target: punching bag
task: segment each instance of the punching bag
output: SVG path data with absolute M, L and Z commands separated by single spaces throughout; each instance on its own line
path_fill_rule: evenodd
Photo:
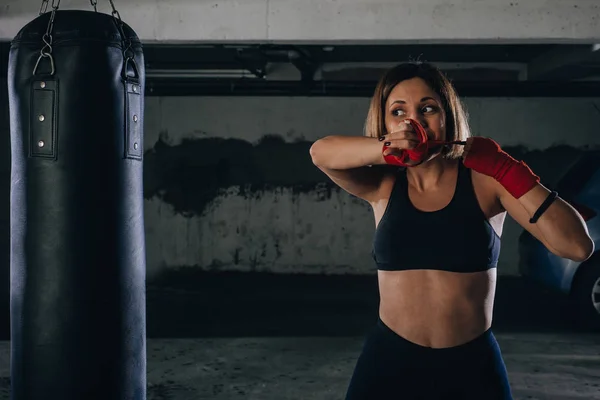
M 59 10 L 55 0 L 51 12 L 43 12 L 20 31 L 10 46 L 8 77 L 12 162 L 11 187 L 11 371 L 13 400 L 64 399 L 138 400 L 146 398 L 145 251 L 143 212 L 143 167 L 144 62 L 141 43 L 132 29 L 123 22 L 114 7 L 112 15 L 84 10 Z

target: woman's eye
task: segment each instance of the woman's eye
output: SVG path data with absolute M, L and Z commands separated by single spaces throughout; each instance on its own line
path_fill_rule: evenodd
M 393 111 L 392 110 L 392 114 L 395 116 L 399 116 L 404 113 L 404 111 L 400 109 L 397 109 Z
M 436 109 L 432 106 L 425 106 L 423 109 L 424 112 L 432 112 Z

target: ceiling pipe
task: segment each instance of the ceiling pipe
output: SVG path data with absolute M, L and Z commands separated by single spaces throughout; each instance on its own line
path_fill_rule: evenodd
M 146 71 L 146 77 L 151 79 L 162 78 L 166 79 L 173 78 L 242 78 L 261 79 L 261 77 L 257 77 L 253 72 L 245 69 L 177 69 L 179 70 L 171 69 L 150 69 Z

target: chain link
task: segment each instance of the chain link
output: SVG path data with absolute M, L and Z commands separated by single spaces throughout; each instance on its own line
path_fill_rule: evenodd
M 111 4 L 112 12 L 113 17 L 119 18 L 118 19 L 118 20 L 122 25 L 122 21 L 119 13 L 115 6 L 114 2 L 113 0 L 109 0 L 110 6 Z
M 35 75 L 42 58 L 49 58 L 51 65 L 51 75 L 54 75 L 55 71 L 54 60 L 52 56 L 52 49 L 53 39 L 52 34 L 56 13 L 60 4 L 60 0 L 52 0 L 52 13 L 50 17 L 46 32 L 43 37 L 44 47 L 41 49 L 40 54 L 33 71 L 33 75 Z M 109 0 L 112 9 L 111 13 L 115 21 L 120 33 L 123 46 L 124 63 L 125 69 L 130 61 L 135 65 L 135 55 L 132 49 L 132 44 L 131 39 L 125 35 L 124 24 L 113 0 Z M 46 13 L 50 2 L 50 0 L 43 0 L 40 9 L 40 15 Z M 97 0 L 89 0 L 94 9 L 97 13 Z M 124 72 L 126 78 L 127 71 Z
M 40 51 L 40 55 L 37 61 L 33 71 L 33 75 L 35 75 L 37 71 L 39 65 L 42 58 L 49 58 L 51 65 L 51 75 L 54 75 L 55 69 L 54 60 L 52 54 L 53 37 L 52 35 L 56 14 L 60 4 L 60 0 L 52 0 L 52 10 L 46 31 L 42 38 L 44 45 Z M 40 11 L 40 15 L 46 13 L 48 8 L 49 0 L 43 0 L 42 5 Z
M 41 6 L 39 15 L 41 15 L 47 12 L 47 9 L 49 4 L 49 0 L 43 0 Z M 57 10 L 60 3 L 60 0 L 53 0 L 52 3 L 52 8 Z
M 43 0 L 41 6 L 39 14 L 40 15 L 45 14 L 43 13 L 47 12 L 48 2 L 50 1 L 46 0 Z
M 126 71 L 129 61 L 133 63 L 137 70 L 135 59 L 135 55 L 132 48 L 131 38 L 127 37 L 124 30 L 124 24 L 121 18 L 120 14 L 116 8 L 113 0 L 109 0 L 112 10 L 112 15 L 115 20 L 122 38 L 123 47 L 124 63 L 124 78 L 127 78 L 127 71 Z

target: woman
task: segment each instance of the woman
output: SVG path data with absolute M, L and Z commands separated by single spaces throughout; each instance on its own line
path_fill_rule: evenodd
M 539 179 L 525 164 L 510 157 L 491 139 L 470 136 L 465 113 L 452 85 L 438 69 L 426 63 L 406 63 L 389 70 L 377 85 L 367 117 L 364 136 L 329 136 L 316 141 L 311 148 L 312 162 L 343 189 L 369 203 L 374 213 L 376 227 L 372 254 L 377 265 L 380 297 L 378 322 L 366 339 L 347 392 L 346 399 L 467 399 L 488 400 L 513 398 L 499 347 L 491 331 L 493 302 L 503 222 L 507 213 L 558 256 L 582 261 L 592 256 L 594 245 L 579 214 L 565 202 L 539 183 Z

